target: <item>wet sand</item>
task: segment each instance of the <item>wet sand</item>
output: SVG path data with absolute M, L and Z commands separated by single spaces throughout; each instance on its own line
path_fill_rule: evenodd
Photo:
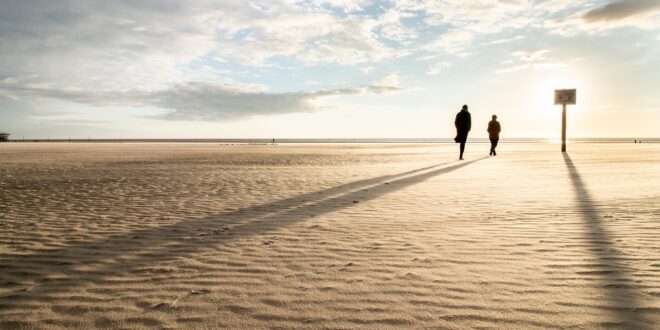
M 457 161 L 457 146 L 444 144 L 288 144 L 284 145 L 4 143 L 0 147 L 0 328 L 216 328 L 239 329 L 272 328 L 345 329 L 422 328 L 426 329 L 543 328 L 608 328 L 657 329 L 660 321 L 660 144 L 574 144 L 564 156 L 554 144 L 500 144 L 497 157 L 488 157 L 488 144 L 468 144 L 465 161 Z

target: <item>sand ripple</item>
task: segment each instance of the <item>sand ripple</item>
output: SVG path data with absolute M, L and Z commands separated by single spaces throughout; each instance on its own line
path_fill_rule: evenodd
M 654 329 L 660 324 L 660 178 L 657 174 L 660 147 L 649 145 L 575 145 L 566 158 L 552 145 L 502 145 L 499 157 L 482 158 L 486 145 L 471 145 L 467 162 L 457 162 L 454 145 L 325 145 L 221 146 L 210 144 L 1 144 L 0 150 L 0 328 L 243 328 L 375 329 L 394 328 L 482 329 L 489 328 L 613 328 Z

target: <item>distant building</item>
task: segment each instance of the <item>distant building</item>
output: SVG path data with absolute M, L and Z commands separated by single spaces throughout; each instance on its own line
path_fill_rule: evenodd
M 4 133 L 0 132 L 0 142 L 4 142 L 8 141 L 8 138 L 10 134 L 8 133 Z

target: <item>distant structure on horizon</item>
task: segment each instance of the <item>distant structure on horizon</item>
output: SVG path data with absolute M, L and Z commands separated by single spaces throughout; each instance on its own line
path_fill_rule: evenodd
M 8 138 L 10 134 L 8 133 L 0 132 L 0 142 L 7 142 L 8 140 Z

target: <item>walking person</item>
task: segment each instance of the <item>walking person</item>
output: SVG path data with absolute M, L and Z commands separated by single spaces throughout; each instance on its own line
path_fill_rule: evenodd
M 471 128 L 471 115 L 468 111 L 468 106 L 464 104 L 461 110 L 456 116 L 455 121 L 455 126 L 457 130 L 457 134 L 454 140 L 456 143 L 460 143 L 460 153 L 459 160 L 463 160 L 463 155 L 468 134 Z
M 488 127 L 487 130 L 489 134 L 489 138 L 491 143 L 490 154 L 488 155 L 495 156 L 496 156 L 496 149 L 499 139 L 499 134 L 501 131 L 501 126 L 499 122 L 497 121 L 497 117 L 496 115 L 492 115 L 492 120 L 488 123 Z

